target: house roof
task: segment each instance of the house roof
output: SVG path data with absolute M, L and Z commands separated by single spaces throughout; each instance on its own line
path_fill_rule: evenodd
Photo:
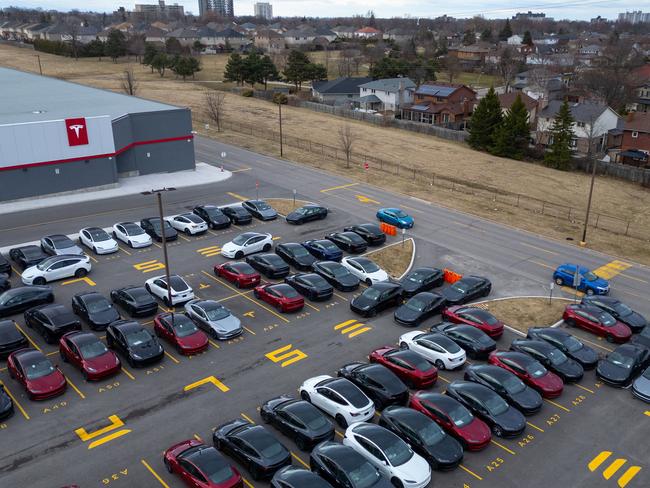
M 372 81 L 372 78 L 366 77 L 341 77 L 334 80 L 326 81 L 317 81 L 312 84 L 313 90 L 321 94 L 359 94 L 359 87 L 364 84 Z
M 332 29 L 332 30 L 336 32 L 352 33 L 356 31 L 357 30 L 355 27 L 351 26 L 337 26 Z
M 420 95 L 442 97 L 448 97 L 459 89 L 464 87 L 472 90 L 464 85 L 459 85 L 440 83 L 425 83 L 415 90 L 415 94 Z
M 355 31 L 357 33 L 377 34 L 382 33 L 379 30 L 372 27 L 367 26 L 365 27 L 364 27 Z
M 456 114 L 461 114 L 465 112 L 465 105 L 461 102 L 456 102 L 452 103 L 434 103 L 413 105 L 404 109 L 423 113 L 439 114 L 438 113 L 446 112 Z
M 372 94 L 371 95 L 367 95 L 362 97 L 355 97 L 352 99 L 354 102 L 365 103 L 379 103 L 382 101 L 376 95 Z
M 639 132 L 650 133 L 650 112 L 630 112 L 625 120 L 624 127 L 624 131 L 634 131 Z
M 586 102 L 588 103 L 570 103 L 569 105 L 572 116 L 575 121 L 588 123 L 594 121 L 604 112 L 610 108 L 606 105 Z M 551 100 L 548 104 L 540 113 L 540 117 L 547 118 L 554 118 L 556 114 L 559 110 L 563 102 L 559 100 Z
M 413 81 L 408 78 L 389 78 L 387 79 L 383 79 L 375 80 L 361 85 L 358 87 L 362 88 L 379 90 L 391 92 L 396 92 L 400 89 L 400 84 L 403 83 L 403 89 L 413 88 L 417 85 Z
M 519 94 L 523 103 L 528 111 L 532 110 L 539 103 L 535 99 L 522 92 L 509 92 L 509 93 L 498 95 L 499 101 L 502 108 L 510 108 L 516 99 Z
M 263 30 L 259 30 L 256 35 L 256 37 L 262 38 L 277 39 L 283 39 L 284 37 L 283 35 L 273 30 L 269 29 L 265 29 Z
M 233 38 L 237 38 L 239 39 L 248 37 L 229 27 L 223 30 L 214 33 L 214 37 Z

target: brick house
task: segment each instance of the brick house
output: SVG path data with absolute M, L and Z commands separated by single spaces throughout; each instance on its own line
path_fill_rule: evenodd
M 650 112 L 630 112 L 627 117 L 624 123 L 621 145 L 621 151 L 618 155 L 618 162 L 638 166 L 649 166 L 650 144 Z
M 401 111 L 401 119 L 406 120 L 444 126 L 455 129 L 464 129 L 467 121 L 471 116 L 477 98 L 475 91 L 464 85 L 437 83 L 424 84 L 414 90 L 413 104 L 403 107 Z
M 538 101 L 535 99 L 522 92 L 509 92 L 498 96 L 499 101 L 504 117 L 516 99 L 517 95 L 519 95 L 527 110 L 529 123 L 533 128 L 536 126 L 538 109 Z

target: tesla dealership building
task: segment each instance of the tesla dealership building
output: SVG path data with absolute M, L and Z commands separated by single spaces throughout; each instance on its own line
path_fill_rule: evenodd
M 0 202 L 88 188 L 114 186 L 120 176 L 140 175 L 194 169 L 195 162 L 191 115 L 191 110 L 84 86 L 52 78 L 0 67 Z

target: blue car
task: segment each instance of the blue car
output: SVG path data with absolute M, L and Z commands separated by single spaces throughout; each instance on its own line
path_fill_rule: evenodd
M 376 216 L 379 221 L 404 229 L 412 228 L 414 224 L 414 219 L 410 215 L 406 214 L 403 210 L 396 208 L 383 208 L 378 210 Z
M 558 266 L 553 275 L 554 282 L 559 285 L 565 285 L 574 288 L 574 277 L 577 271 L 580 276 L 580 282 L 577 287 L 578 291 L 584 292 L 588 295 L 608 295 L 610 288 L 609 281 L 599 277 L 585 267 L 567 263 Z
M 340 261 L 343 256 L 343 252 L 338 246 L 328 239 L 323 239 L 319 240 L 309 240 L 302 242 L 302 245 L 315 257 L 320 260 L 333 261 Z

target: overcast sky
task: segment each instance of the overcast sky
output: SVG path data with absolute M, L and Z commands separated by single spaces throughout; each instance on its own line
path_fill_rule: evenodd
M 273 7 L 273 13 L 277 16 L 316 16 L 320 17 L 365 15 L 371 5 L 377 17 L 437 17 L 445 14 L 459 18 L 480 15 L 490 18 L 508 18 L 518 11 L 544 11 L 548 17 L 559 19 L 578 19 L 587 20 L 598 15 L 610 19 L 615 19 L 619 12 L 641 9 L 643 4 L 647 5 L 645 11 L 650 11 L 650 4 L 637 0 L 552 0 L 548 1 L 522 0 L 465 0 L 458 3 L 428 0 L 374 0 L 370 3 L 366 0 L 269 0 Z M 75 9 L 111 12 L 121 5 L 131 10 L 136 2 L 131 0 L 0 0 L 0 7 L 6 7 L 10 5 L 47 9 L 66 10 Z M 254 0 L 234 0 L 235 15 L 252 15 Z M 177 3 L 183 5 L 186 11 L 198 14 L 198 0 L 167 0 L 167 3 Z M 157 3 L 157 0 L 138 0 L 138 3 Z

